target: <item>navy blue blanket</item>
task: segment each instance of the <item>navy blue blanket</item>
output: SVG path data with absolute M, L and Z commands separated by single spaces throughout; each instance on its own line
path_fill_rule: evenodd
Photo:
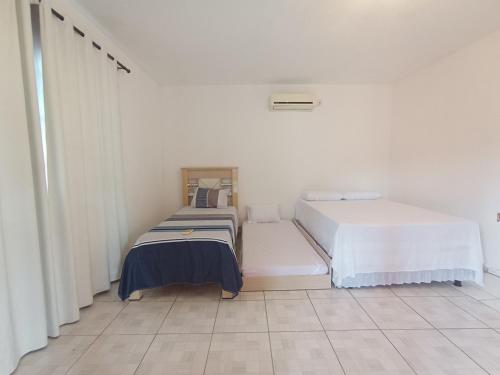
M 205 283 L 218 283 L 224 290 L 237 294 L 242 286 L 242 277 L 234 254 L 228 243 L 206 240 L 208 241 L 187 241 L 152 243 L 133 248 L 127 256 L 124 263 L 119 289 L 119 295 L 122 300 L 127 299 L 134 291 L 180 283 L 200 284 Z

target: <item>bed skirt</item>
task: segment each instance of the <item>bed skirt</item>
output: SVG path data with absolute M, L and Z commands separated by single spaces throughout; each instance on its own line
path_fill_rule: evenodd
M 455 269 L 451 270 L 445 269 L 439 270 L 415 271 L 393 272 L 367 273 L 358 274 L 354 277 L 348 277 L 340 281 L 336 279 L 335 274 L 332 275 L 332 280 L 337 287 L 356 288 L 360 287 L 384 285 L 418 283 L 429 283 L 433 281 L 440 282 L 453 281 L 457 280 L 462 281 L 473 281 L 483 286 L 483 274 L 476 271 L 465 269 Z

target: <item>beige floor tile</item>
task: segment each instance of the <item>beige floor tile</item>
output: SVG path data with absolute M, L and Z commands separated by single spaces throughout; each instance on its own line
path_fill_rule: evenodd
M 120 302 L 121 300 L 119 296 L 118 295 L 119 281 L 118 281 L 111 283 L 111 285 L 110 290 L 98 294 L 94 296 L 94 301 L 100 301 L 100 302 L 104 301 L 108 301 Z
M 392 375 L 415 374 L 393 346 L 380 331 L 364 331 L 333 331 L 327 332 L 333 347 L 347 375 Z
M 205 375 L 226 374 L 234 375 L 255 374 L 273 374 L 273 370 L 268 333 L 218 333 L 213 335 L 205 371 Z
M 327 330 L 344 330 L 367 329 L 374 329 L 377 327 L 359 305 L 356 300 L 344 298 L 336 298 L 334 299 L 315 299 L 311 300 L 323 327 Z
M 146 354 L 137 372 L 138 375 L 161 375 L 165 374 L 174 375 L 181 375 L 193 374 L 191 375 L 203 374 L 210 344 L 211 334 L 171 334 L 167 335 L 157 335 Z
M 484 300 L 481 302 L 496 310 L 500 312 L 500 299 L 496 299 L 494 300 Z
M 267 332 L 268 330 L 265 301 L 221 301 L 218 311 L 214 329 L 214 332 Z
M 484 282 L 485 284 L 484 289 L 489 293 L 497 297 L 498 298 L 500 298 L 500 277 L 489 273 L 485 273 L 484 278 Z
M 303 374 L 343 374 L 341 367 L 335 354 L 324 332 L 278 332 L 270 334 L 273 359 L 276 375 Z
M 418 374 L 433 375 L 466 375 L 487 374 L 482 370 L 458 348 L 445 338 L 437 330 L 389 330 L 384 332 L 396 348 Z
M 159 328 L 170 309 L 172 302 L 145 302 L 139 301 L 137 302 L 130 302 L 120 313 L 104 332 L 104 334 L 153 334 L 157 333 Z
M 462 329 L 456 330 L 442 330 L 443 333 L 454 343 L 459 347 L 480 366 L 491 374 L 498 375 L 500 374 L 500 334 L 499 334 L 493 330 L 485 329 Z
M 221 296 L 221 289 L 218 285 L 212 284 L 202 285 L 197 286 L 185 285 L 179 293 L 177 297 L 177 301 L 198 301 L 215 300 L 219 300 Z
M 308 297 L 306 291 L 302 290 L 294 290 L 290 291 L 265 291 L 264 293 L 266 301 L 267 300 L 290 300 L 307 299 Z
M 369 315 L 381 329 L 413 329 L 432 328 L 423 318 L 416 313 L 402 301 L 396 297 L 387 297 L 385 298 L 358 298 L 359 302 Z
M 143 291 L 143 297 L 141 301 L 175 301 L 178 294 L 182 291 L 183 287 L 179 285 L 172 285 L 172 286 L 157 288 L 148 289 Z
M 454 296 L 465 296 L 465 294 L 460 291 L 460 290 L 449 283 L 441 282 L 432 282 L 431 287 L 435 292 L 441 296 L 449 297 Z
M 61 327 L 61 335 L 100 335 L 104 330 L 122 310 L 127 304 L 120 302 L 95 302 L 94 304 L 88 307 L 80 309 L 80 321 L 71 324 L 67 324 Z
M 390 287 L 388 286 L 380 286 L 376 287 L 371 287 L 353 288 L 349 289 L 350 293 L 355 297 L 393 297 L 395 296 Z
M 164 322 L 160 328 L 159 333 L 212 333 L 219 304 L 219 301 L 201 301 L 190 301 L 182 302 L 176 301 Z
M 431 287 L 431 284 L 405 284 L 401 285 L 397 285 L 391 286 L 391 290 L 398 296 L 402 297 L 409 296 L 419 296 L 423 297 L 428 296 L 440 296 L 435 289 Z
M 153 335 L 103 335 L 98 338 L 90 347 L 89 349 L 78 361 L 71 369 L 69 375 L 100 375 L 104 374 L 109 375 L 132 375 L 137 368 L 154 337 Z
M 311 299 L 319 299 L 340 298 L 352 298 L 352 295 L 350 294 L 348 289 L 342 288 L 330 288 L 330 289 L 308 290 L 307 289 L 307 293 Z
M 96 336 L 62 336 L 55 339 L 49 339 L 48 345 L 44 348 L 30 353 L 24 356 L 21 360 L 18 368 L 13 375 L 64 375 L 70 368 L 80 357 L 96 338 Z
M 270 300 L 266 302 L 269 327 L 269 331 L 309 331 L 322 330 L 322 327 L 309 300 Z
M 463 293 L 476 299 L 481 300 L 485 300 L 499 298 L 494 295 L 488 292 L 487 290 L 472 282 L 463 282 L 463 286 L 461 287 L 454 287 L 458 290 Z
M 475 318 L 452 303 L 444 297 L 403 297 L 403 300 L 421 316 L 436 328 L 485 328 L 486 326 Z
M 264 300 L 264 293 L 261 291 L 252 291 L 250 292 L 240 292 L 237 296 L 232 299 L 227 301 L 239 301 L 252 300 L 259 301 Z
M 470 297 L 447 297 L 450 301 L 476 318 L 491 328 L 500 328 L 500 312 L 486 305 L 481 302 Z

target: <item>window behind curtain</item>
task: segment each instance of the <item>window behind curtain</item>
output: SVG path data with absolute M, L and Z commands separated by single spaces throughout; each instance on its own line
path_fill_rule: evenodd
M 42 146 L 45 170 L 45 180 L 46 186 L 48 189 L 47 148 L 45 118 L 44 86 L 43 81 L 42 56 L 41 41 L 40 21 L 39 6 L 35 4 L 31 4 L 31 19 L 33 35 L 34 63 L 35 71 L 36 87 L 38 103 L 38 107 L 40 120 L 40 131 L 42 139 Z

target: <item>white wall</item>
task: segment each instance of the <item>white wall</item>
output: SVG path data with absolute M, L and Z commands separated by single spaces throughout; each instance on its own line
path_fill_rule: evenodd
M 350 189 L 387 190 L 390 130 L 392 110 L 391 87 L 383 85 L 341 85 L 285 86 L 252 85 L 248 86 L 179 86 L 163 87 L 162 108 L 168 118 L 164 118 L 165 132 L 165 168 L 169 191 L 168 209 L 170 213 L 181 205 L 180 168 L 184 166 L 210 166 L 221 165 L 238 166 L 240 175 L 239 195 L 241 208 L 250 203 L 280 203 L 284 217 L 293 217 L 294 202 L 302 190 L 308 188 L 335 188 L 341 191 Z M 323 104 L 311 112 L 270 112 L 268 103 L 269 97 L 275 91 L 305 91 L 320 95 Z
M 394 87 L 394 124 L 392 134 L 391 180 L 390 197 L 397 200 L 465 217 L 480 222 L 487 266 L 500 274 L 500 225 L 496 221 L 496 215 L 500 210 L 500 33 L 496 33 L 438 62 L 430 67 L 396 83 Z

